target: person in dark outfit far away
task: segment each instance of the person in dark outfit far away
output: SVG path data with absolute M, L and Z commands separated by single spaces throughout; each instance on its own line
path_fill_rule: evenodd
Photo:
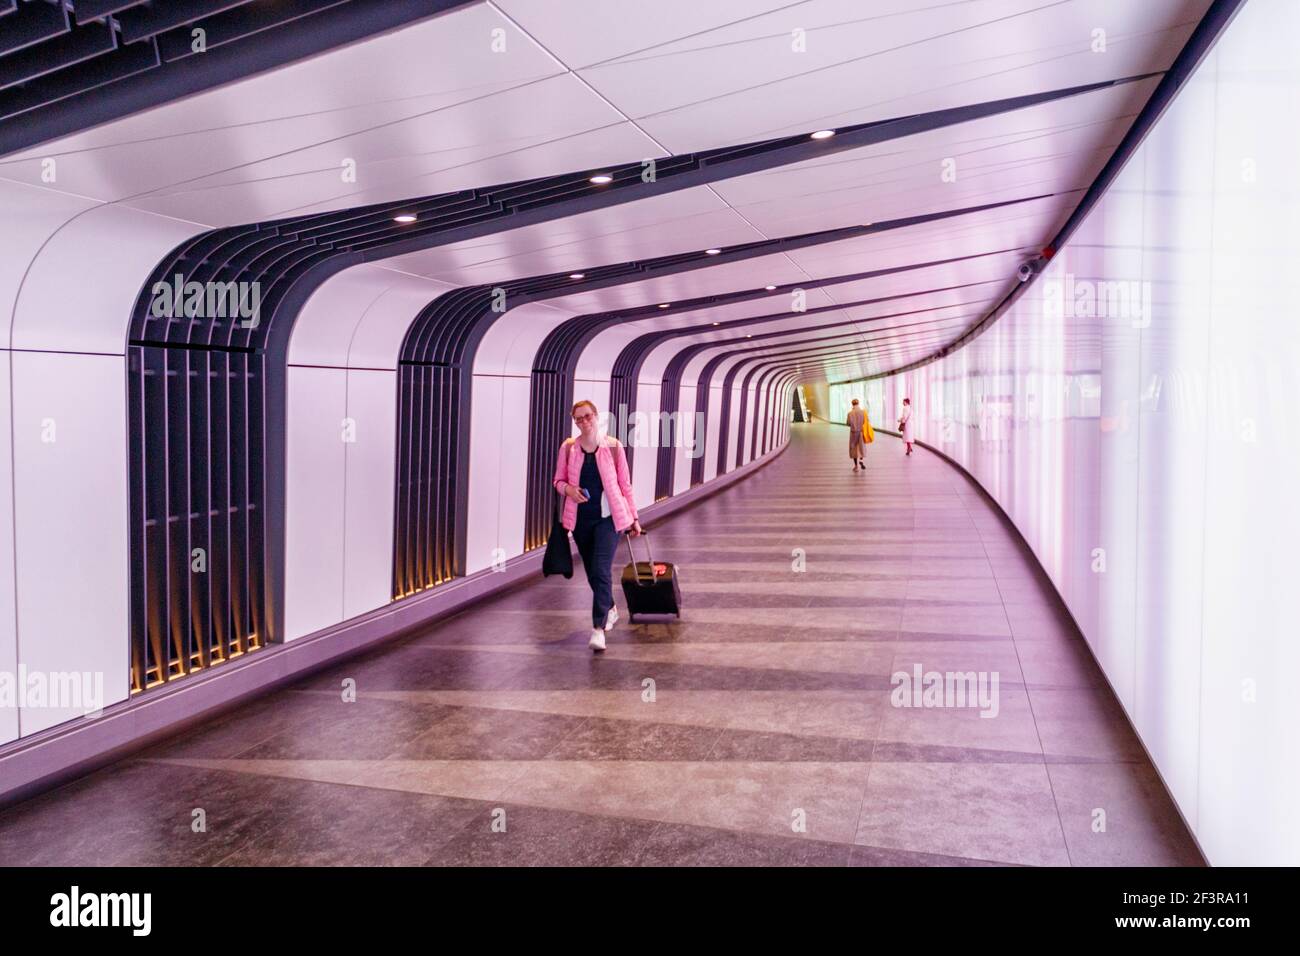
M 620 531 L 635 536 L 642 532 L 635 505 L 625 450 L 617 439 L 599 432 L 597 409 L 592 402 L 584 400 L 573 405 L 572 417 L 581 434 L 564 440 L 559 450 L 553 480 L 554 489 L 565 498 L 560 523 L 573 534 L 593 593 L 592 628 L 589 646 L 594 652 L 605 651 L 605 633 L 617 624 L 618 614 L 613 597 L 611 568 Z

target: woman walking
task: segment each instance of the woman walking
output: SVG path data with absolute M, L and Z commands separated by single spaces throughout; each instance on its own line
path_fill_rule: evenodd
M 899 420 L 898 424 L 902 439 L 905 443 L 906 447 L 905 455 L 910 455 L 913 451 L 913 438 L 912 427 L 910 423 L 911 411 L 911 407 L 910 398 L 903 398 L 903 413 Z
M 851 403 L 851 408 L 847 416 L 846 423 L 849 429 L 849 453 L 854 464 L 853 469 L 856 473 L 860 468 L 865 472 L 864 447 L 866 413 L 860 406 L 859 400 L 855 398 Z
M 572 417 L 580 432 L 579 437 L 565 439 L 559 450 L 553 480 L 554 490 L 565 496 L 561 524 L 573 534 L 593 593 L 592 629 L 589 646 L 594 652 L 605 651 L 605 633 L 617 623 L 618 616 L 613 597 L 611 567 L 620 531 L 625 531 L 634 536 L 642 533 L 634 502 L 625 450 L 617 439 L 599 433 L 596 405 L 584 399 L 573 406 Z

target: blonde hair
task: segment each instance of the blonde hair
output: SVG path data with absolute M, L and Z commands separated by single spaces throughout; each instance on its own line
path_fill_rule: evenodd
M 578 409 L 584 406 L 587 406 L 591 408 L 593 415 L 598 415 L 598 409 L 592 401 L 588 400 L 581 400 L 573 405 L 571 412 L 571 416 L 576 416 Z

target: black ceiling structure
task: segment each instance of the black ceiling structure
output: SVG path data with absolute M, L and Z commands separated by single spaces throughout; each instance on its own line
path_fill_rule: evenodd
M 473 0 L 83 0 L 0 0 L 0 157 L 63 136 L 463 6 Z

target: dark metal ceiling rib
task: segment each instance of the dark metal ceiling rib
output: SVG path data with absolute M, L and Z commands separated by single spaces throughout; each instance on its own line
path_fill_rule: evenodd
M 0 58 L 67 34 L 71 27 L 66 10 L 62 6 L 41 2 L 25 2 L 9 6 L 0 22 Z
M 474 0 L 241 0 L 62 0 L 23 0 L 0 5 L 0 156 L 17 151 L 260 72 L 468 4 Z M 202 29 L 202 49 L 196 51 L 195 31 Z
M 171 0 L 164 4 L 140 4 L 121 8 L 117 11 L 123 42 L 133 43 L 179 27 L 188 27 L 202 23 L 205 33 L 210 26 L 217 15 L 244 4 L 250 0 Z
M 65 70 L 117 49 L 117 40 L 112 27 L 106 23 L 91 23 L 41 43 L 32 45 L 0 57 L 0 90 L 38 80 L 42 77 Z
M 121 47 L 91 62 L 92 71 L 81 74 L 63 70 L 49 75 L 38 82 L 13 87 L 0 92 L 0 144 L 10 131 L 27 122 L 27 111 L 54 105 L 66 99 L 90 93 L 102 87 L 153 69 L 159 65 L 157 50 L 152 44 Z M 3 115 L 6 110 L 23 115 L 17 119 L 8 119 Z
M 140 0 L 76 0 L 74 11 L 76 22 L 81 23 L 115 14 L 140 4 Z

